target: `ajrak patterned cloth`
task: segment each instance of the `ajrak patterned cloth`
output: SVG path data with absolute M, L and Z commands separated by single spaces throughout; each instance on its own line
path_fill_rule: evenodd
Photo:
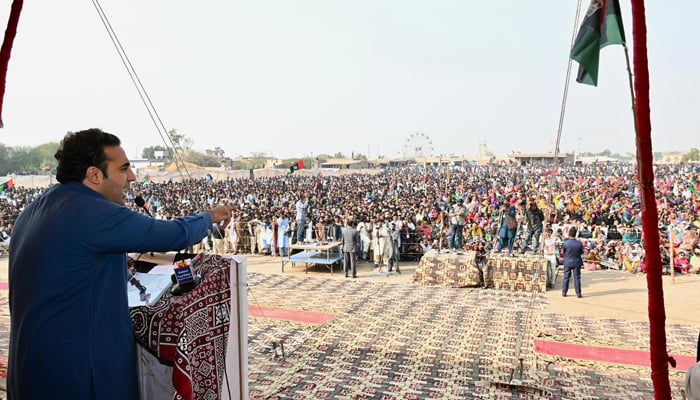
M 148 349 L 160 359 L 173 365 L 173 384 L 175 391 L 172 399 L 181 400 L 206 399 L 214 400 L 219 399 L 222 384 L 230 317 L 230 260 L 215 256 L 207 256 L 199 255 L 195 268 L 202 278 L 201 283 L 190 292 L 182 296 L 174 296 L 168 291 L 157 302 L 150 306 L 135 307 L 130 310 L 136 339 L 142 345 Z
M 547 275 L 547 260 L 539 256 L 526 256 L 514 257 L 493 255 L 488 258 L 482 273 L 476 264 L 476 252 L 468 251 L 459 254 L 455 253 L 440 253 L 432 249 L 422 257 L 414 275 L 414 281 L 426 285 L 438 285 L 456 288 L 484 286 L 499 289 L 515 291 L 536 292 L 545 292 Z
M 500 289 L 516 291 L 537 292 L 546 292 L 547 267 L 548 263 L 544 257 L 534 256 L 511 257 L 507 256 L 492 256 L 488 258 L 484 271 L 485 286 Z
M 440 253 L 435 250 L 431 250 L 422 257 L 414 275 L 414 281 L 426 285 L 440 285 L 448 287 L 474 287 L 482 285 L 479 268 L 476 265 L 476 251 L 468 251 L 463 254 L 449 253 Z

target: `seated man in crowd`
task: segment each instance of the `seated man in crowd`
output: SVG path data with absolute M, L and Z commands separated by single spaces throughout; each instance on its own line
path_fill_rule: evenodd
M 627 228 L 624 234 L 622 239 L 624 243 L 635 244 L 640 242 L 640 239 L 639 234 L 635 228 Z
M 581 239 L 590 239 L 594 236 L 592 232 L 586 224 L 581 224 L 580 228 L 578 232 L 578 238 Z
M 608 230 L 606 237 L 608 241 L 615 241 L 622 240 L 622 235 L 618 230 L 616 225 L 611 225 Z
M 621 246 L 619 241 L 609 241 L 606 245 L 603 252 L 601 256 L 601 266 L 603 267 L 615 269 L 621 269 Z

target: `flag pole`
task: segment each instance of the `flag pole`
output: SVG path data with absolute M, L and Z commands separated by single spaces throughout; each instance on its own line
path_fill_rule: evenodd
M 644 0 L 631 0 L 633 27 L 634 62 L 634 85 L 636 117 L 636 135 L 638 174 L 642 197 L 642 224 L 647 262 L 648 311 L 649 317 L 651 374 L 655 400 L 671 400 L 671 393 L 669 379 L 669 363 L 675 367 L 675 360 L 668 355 L 666 345 L 665 316 L 664 298 L 659 241 L 658 216 L 654 187 L 654 179 L 649 96 L 649 79 L 647 49 L 647 32 Z
M 559 120 L 554 152 L 554 164 L 553 175 L 557 175 L 559 166 L 559 158 L 558 160 L 560 145 L 560 141 L 563 128 L 563 124 L 568 96 L 568 92 L 572 66 L 572 60 L 569 56 L 566 75 Z M 578 0 L 574 23 L 574 27 L 572 35 L 570 49 L 574 46 L 575 41 L 578 29 L 578 22 L 580 14 L 581 4 L 582 0 Z
M 639 134 L 638 133 L 637 124 L 637 116 L 635 103 L 634 82 L 633 74 L 630 60 L 628 48 L 626 44 L 627 43 L 623 43 L 623 47 L 625 56 L 628 75 L 629 86 L 631 98 L 632 105 L 631 110 L 632 108 L 635 135 Z

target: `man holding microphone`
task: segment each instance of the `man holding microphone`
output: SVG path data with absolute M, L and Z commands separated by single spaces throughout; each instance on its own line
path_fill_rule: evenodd
M 60 393 L 62 398 L 79 399 L 137 399 L 137 379 L 134 335 L 127 302 L 126 252 L 166 251 L 181 249 L 201 241 L 213 224 L 230 219 L 233 206 L 222 206 L 194 215 L 167 221 L 150 218 L 124 206 L 125 191 L 136 177 L 117 136 L 96 129 L 67 134 L 54 157 L 58 160 L 56 177 L 60 184 L 53 186 L 24 210 L 17 219 L 10 247 L 9 269 L 11 332 L 7 382 L 8 397 L 12 399 L 49 399 Z

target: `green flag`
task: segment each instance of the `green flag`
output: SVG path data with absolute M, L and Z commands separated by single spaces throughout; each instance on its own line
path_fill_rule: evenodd
M 578 62 L 580 66 L 576 82 L 597 86 L 600 49 L 610 44 L 625 44 L 625 39 L 619 0 L 592 0 L 578 33 L 569 57 Z

